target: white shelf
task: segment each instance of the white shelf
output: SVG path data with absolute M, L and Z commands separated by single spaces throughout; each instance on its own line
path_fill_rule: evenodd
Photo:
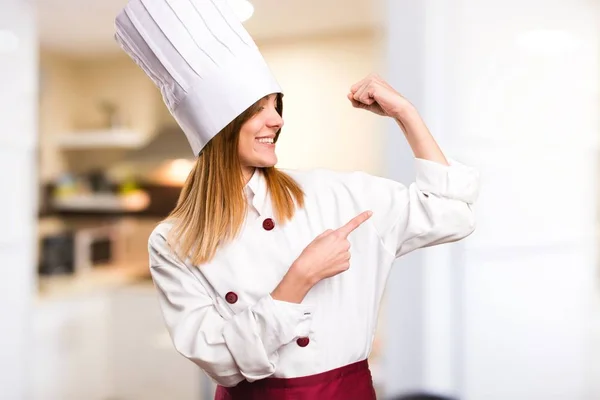
M 74 195 L 64 198 L 57 198 L 52 200 L 52 207 L 61 211 L 102 211 L 106 212 L 115 211 L 140 211 L 145 209 L 149 204 L 150 200 L 148 195 L 142 191 L 125 196 L 119 196 L 111 194 L 78 195 Z
M 128 149 L 137 148 L 145 144 L 146 140 L 145 136 L 137 132 L 124 129 L 114 129 L 110 130 L 103 130 L 74 132 L 61 135 L 56 139 L 59 146 L 64 149 L 72 149 L 76 150 L 118 148 Z

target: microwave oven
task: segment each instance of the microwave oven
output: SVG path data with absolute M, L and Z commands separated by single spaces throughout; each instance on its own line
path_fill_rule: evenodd
M 119 228 L 110 225 L 105 226 L 82 228 L 75 231 L 74 236 L 74 256 L 75 268 L 77 272 L 85 272 L 99 266 L 109 264 L 115 262 L 115 259 L 118 254 L 119 240 Z

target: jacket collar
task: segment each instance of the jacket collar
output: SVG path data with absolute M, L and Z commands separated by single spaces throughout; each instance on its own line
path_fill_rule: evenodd
M 251 178 L 244 188 L 244 191 L 249 201 L 260 215 L 265 215 L 265 201 L 267 193 L 267 188 L 266 181 L 261 168 L 256 168 Z

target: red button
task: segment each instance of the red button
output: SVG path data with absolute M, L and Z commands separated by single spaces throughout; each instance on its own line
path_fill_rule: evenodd
M 296 342 L 297 342 L 298 346 L 302 347 L 306 347 L 309 343 L 310 341 L 308 337 L 301 337 L 303 338 L 298 338 Z
M 275 225 L 273 219 L 269 218 L 268 218 L 263 221 L 263 228 L 268 231 L 272 230 L 273 229 Z
M 228 292 L 225 297 L 225 298 L 228 303 L 233 304 L 237 302 L 238 298 L 237 294 L 233 292 Z

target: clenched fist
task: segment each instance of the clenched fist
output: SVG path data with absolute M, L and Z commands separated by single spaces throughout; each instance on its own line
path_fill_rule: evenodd
M 354 107 L 364 109 L 375 113 L 382 116 L 386 116 L 401 120 L 406 112 L 414 110 L 414 106 L 411 103 L 379 76 L 375 74 L 371 74 L 351 87 L 350 92 L 347 96 Z

